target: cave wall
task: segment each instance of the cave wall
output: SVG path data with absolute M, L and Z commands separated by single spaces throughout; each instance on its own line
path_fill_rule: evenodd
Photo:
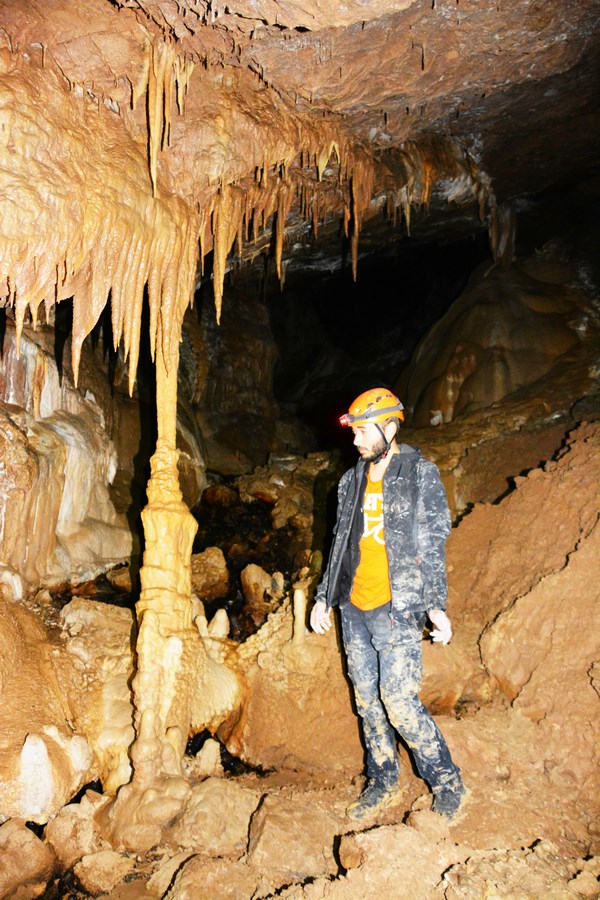
M 10 322 L 2 344 L 3 364 L 0 373 L 0 406 L 2 417 L 2 484 L 0 514 L 0 556 L 4 568 L 15 573 L 22 581 L 22 592 L 46 585 L 92 579 L 112 565 L 129 557 L 132 549 L 131 535 L 126 519 L 118 514 L 110 498 L 109 489 L 117 469 L 117 457 L 103 410 L 91 392 L 83 393 L 75 389 L 70 378 L 57 368 L 53 338 L 47 331 L 44 335 L 22 335 L 19 354 Z
M 417 427 L 449 422 L 462 413 L 493 406 L 496 402 L 541 379 L 566 354 L 575 352 L 586 332 L 592 304 L 584 292 L 573 289 L 574 273 L 570 268 L 529 258 L 513 265 L 510 269 L 494 267 L 485 262 L 473 276 L 469 287 L 427 334 L 396 385 L 397 392 L 403 397 L 412 423 Z

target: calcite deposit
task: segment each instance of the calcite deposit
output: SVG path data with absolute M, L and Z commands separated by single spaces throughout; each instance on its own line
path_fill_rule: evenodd
M 2 486 L 0 493 L 0 565 L 2 569 L 16 572 L 26 587 L 57 584 L 71 580 L 88 580 L 129 555 L 132 543 L 130 530 L 124 516 L 119 516 L 108 494 L 118 466 L 115 448 L 110 440 L 104 411 L 91 392 L 83 396 L 75 390 L 69 378 L 59 371 L 49 338 L 22 335 L 18 356 L 14 331 L 9 326 L 3 338 L 3 363 L 0 375 L 1 456 Z
M 471 286 L 427 335 L 397 385 L 397 390 L 408 408 L 415 427 L 451 422 L 455 416 L 479 408 L 486 408 L 527 385 L 540 381 L 563 356 L 577 353 L 580 343 L 586 339 L 590 302 L 585 293 L 572 288 L 573 271 L 568 267 L 549 266 L 541 260 L 529 259 L 506 270 L 484 266 L 473 275 Z M 445 353 L 439 352 L 442 335 Z
M 0 818 L 4 821 L 12 818 L 44 823 L 72 798 L 87 781 L 92 763 L 92 749 L 81 731 L 75 731 L 68 702 L 59 682 L 60 651 L 49 639 L 39 618 L 12 599 L 0 598 L 1 641 L 0 684 L 2 691 L 0 754 L 2 773 L 0 788 Z

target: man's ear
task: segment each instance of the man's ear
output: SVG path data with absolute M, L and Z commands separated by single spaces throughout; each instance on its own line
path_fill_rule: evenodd
M 399 429 L 397 420 L 391 420 L 386 423 L 383 428 L 386 439 L 390 442 L 397 436 Z

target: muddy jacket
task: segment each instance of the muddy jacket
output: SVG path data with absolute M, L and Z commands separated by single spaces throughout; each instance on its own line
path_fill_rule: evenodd
M 383 519 L 393 606 L 402 611 L 446 609 L 447 585 L 445 558 L 445 543 L 450 531 L 450 517 L 446 495 L 436 465 L 424 458 L 419 450 L 402 443 L 399 453 L 393 455 L 383 477 Z M 337 520 L 328 563 L 315 597 L 331 606 L 348 600 L 355 571 L 359 561 L 359 544 L 363 526 L 362 503 L 367 477 L 367 463 L 360 460 L 354 468 L 347 471 L 339 481 Z

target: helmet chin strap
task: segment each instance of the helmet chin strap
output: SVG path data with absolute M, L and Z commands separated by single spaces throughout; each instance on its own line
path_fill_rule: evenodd
M 371 463 L 377 463 L 386 458 L 391 446 L 391 441 L 388 441 L 383 430 L 378 423 L 373 423 L 380 433 L 385 445 L 384 449 L 377 454 L 369 458 L 367 461 Z

